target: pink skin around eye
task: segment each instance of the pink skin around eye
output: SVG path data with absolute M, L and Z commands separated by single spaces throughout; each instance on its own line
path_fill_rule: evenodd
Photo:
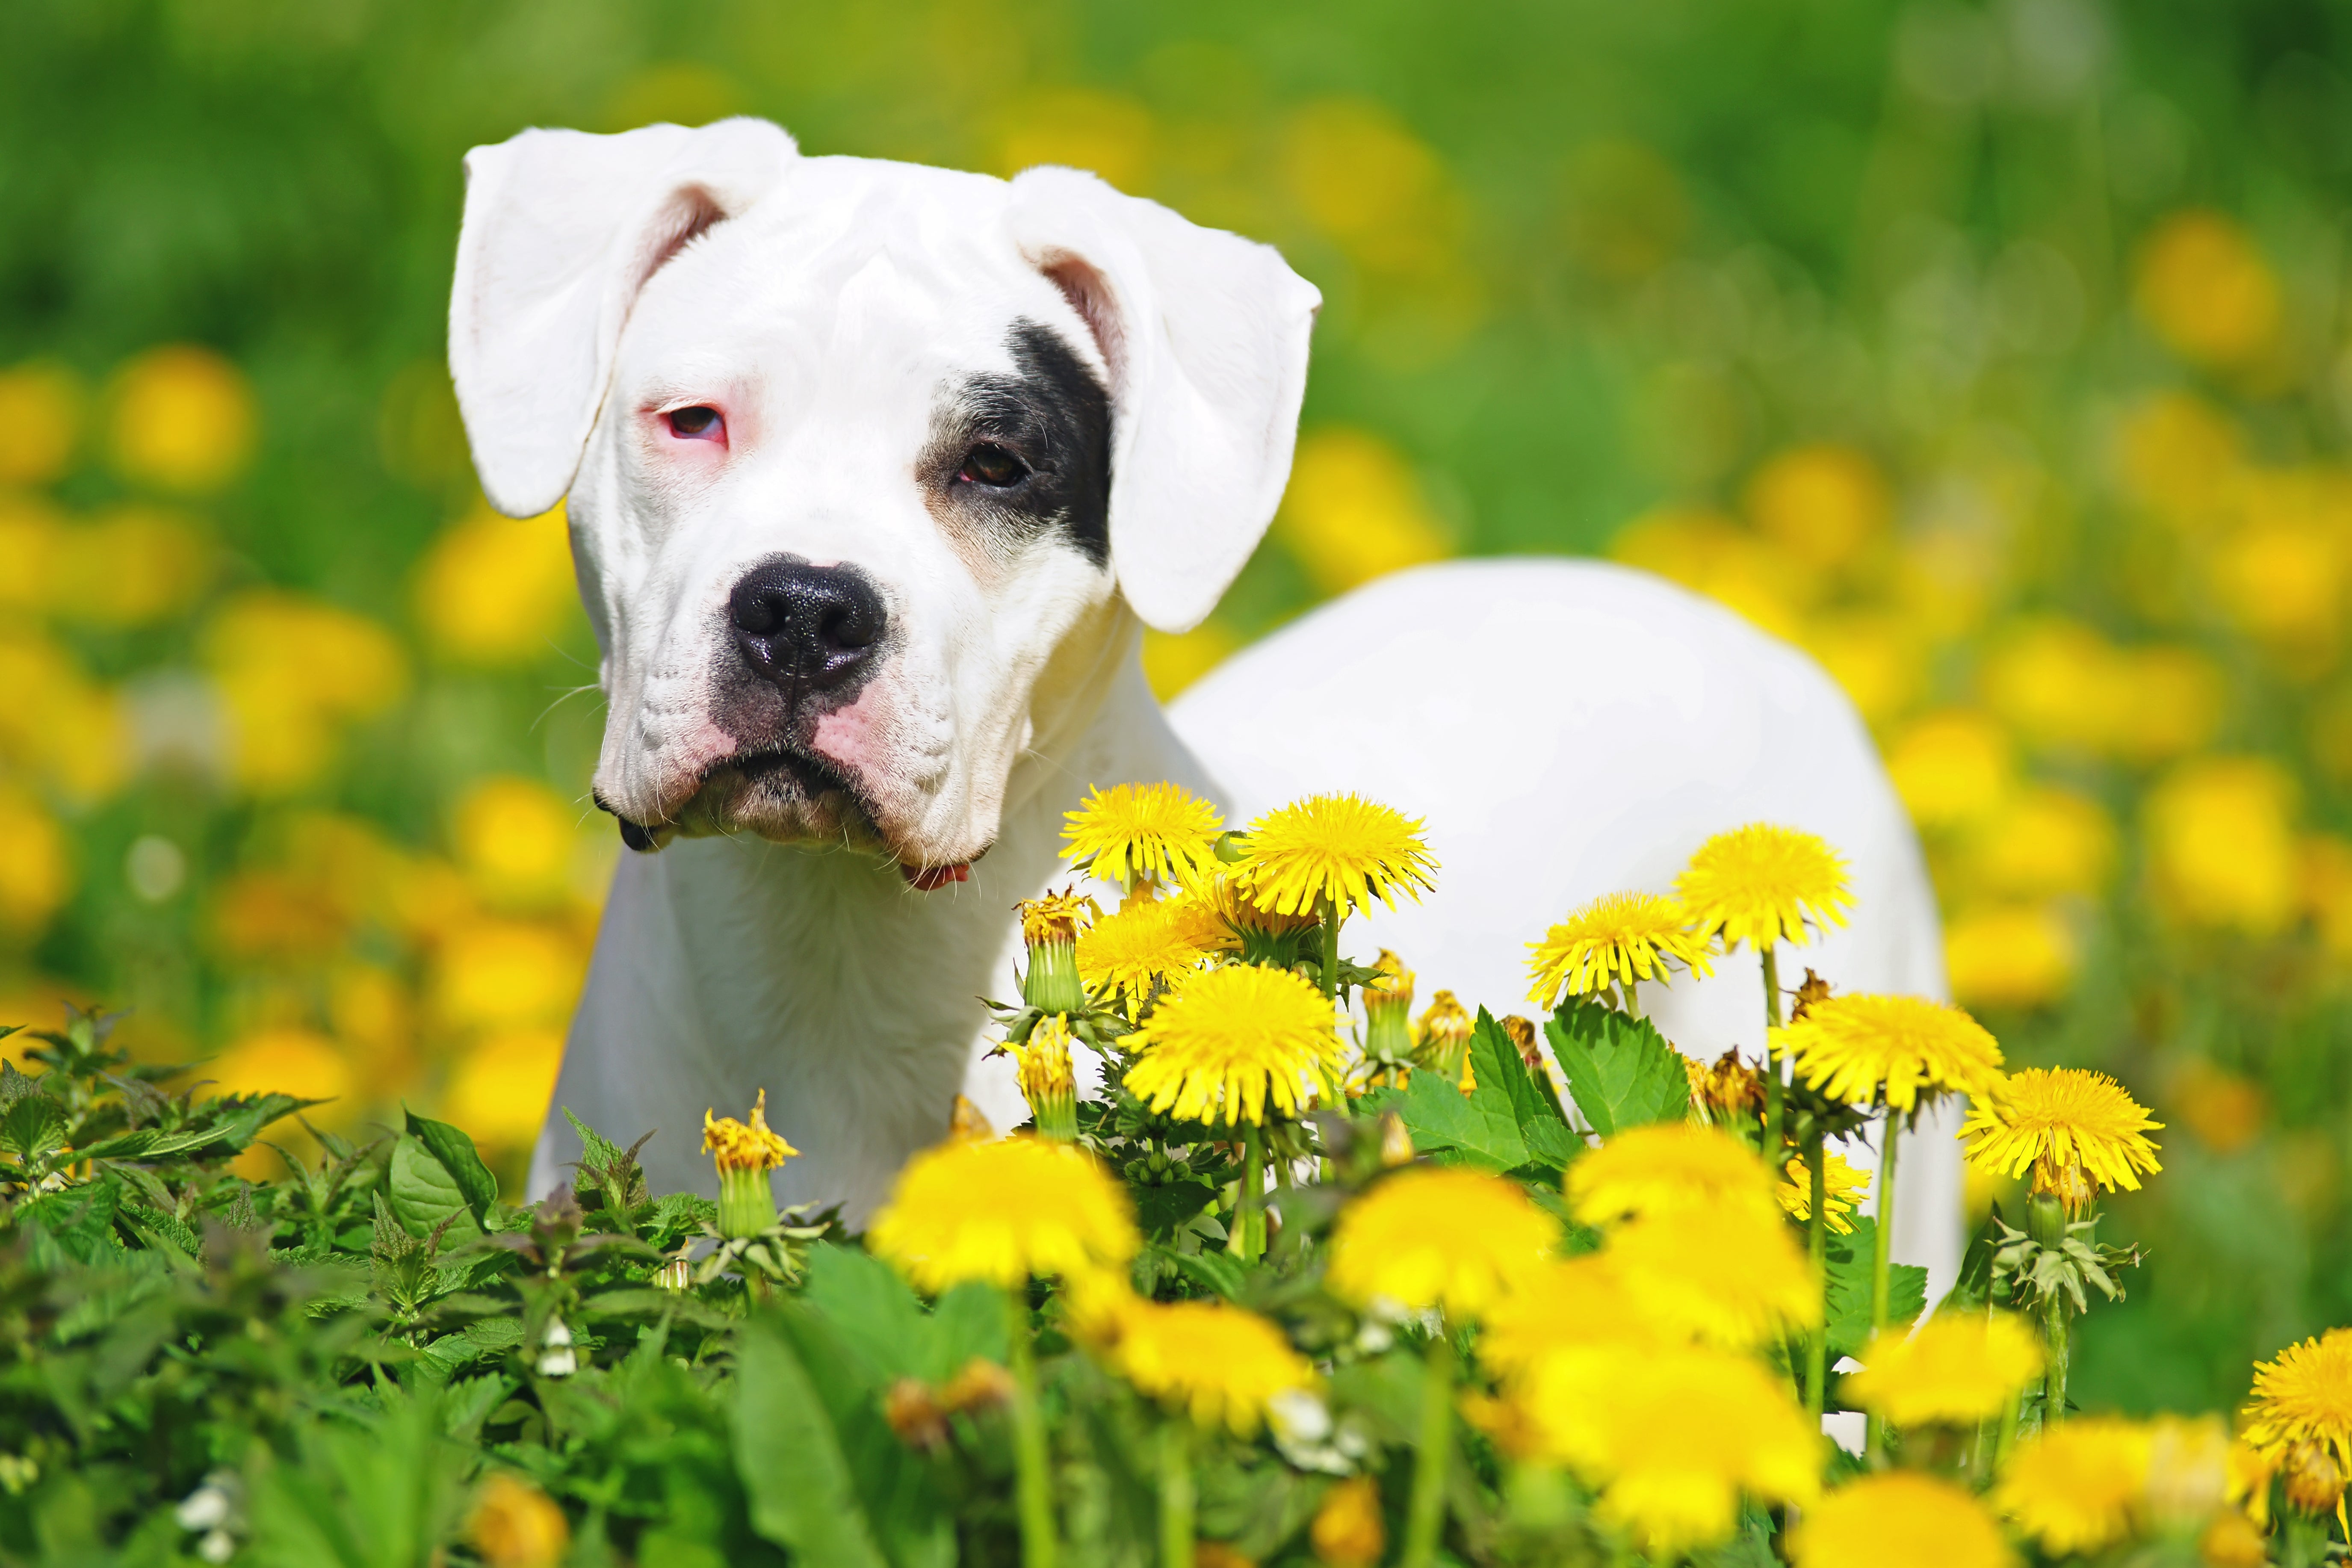
M 723 447 L 728 443 L 725 417 L 715 408 L 706 405 L 694 405 L 670 410 L 659 416 L 672 437 L 684 441 L 709 441 Z

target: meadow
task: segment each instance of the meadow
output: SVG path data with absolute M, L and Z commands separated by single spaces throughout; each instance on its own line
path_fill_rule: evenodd
M 1874 726 L 1927 844 L 1948 917 L 1953 990 L 2018 1063 L 2107 1070 L 2163 1121 L 2164 1178 L 2111 1203 L 2103 1236 L 2147 1255 L 2080 1349 L 2071 1391 L 2085 1410 L 2233 1410 L 2256 1360 L 2352 1316 L 2346 981 L 2352 955 L 2352 690 L 2341 630 L 2352 574 L 2352 375 L 2342 295 L 2352 100 L 2337 12 L 2309 3 L 2131 9 L 2081 0 L 1966 5 L 1123 6 L 636 5 L 39 4 L 0 14 L 0 1020 L 58 1027 L 60 1000 L 134 1009 L 115 1037 L 141 1062 L 202 1058 L 224 1090 L 331 1099 L 312 1119 L 331 1138 L 416 1112 L 465 1128 L 512 1201 L 618 842 L 583 796 L 601 712 L 559 518 L 499 519 L 476 491 L 440 355 L 464 149 L 535 123 L 600 129 L 768 114 L 808 147 L 1008 172 L 1056 160 L 1279 246 L 1326 293 L 1297 467 L 1272 537 L 1209 625 L 1146 649 L 1163 692 L 1317 601 L 1398 567 L 1459 553 L 1604 552 L 1683 580 L 1819 656 Z M 279 1180 L 278 1155 L 253 1150 L 235 1169 Z

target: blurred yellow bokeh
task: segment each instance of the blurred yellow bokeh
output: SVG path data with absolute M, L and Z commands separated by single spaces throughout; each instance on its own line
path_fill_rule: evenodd
M 0 705 L 0 759 L 24 773 L 37 777 L 72 801 L 89 803 L 105 800 L 123 786 L 132 763 L 131 735 L 117 692 L 89 679 L 68 651 L 24 624 L 0 620 L 0 691 L 9 695 Z
M 1962 844 L 1957 876 L 1972 893 L 2034 901 L 2065 894 L 2090 899 L 2103 892 L 2116 869 L 2119 833 L 2105 808 L 2090 797 L 2060 786 L 2038 784 L 2022 788 L 1973 830 Z
M 1147 193 L 1151 167 L 1154 134 L 1150 113 L 1131 97 L 1085 88 L 1057 88 L 1020 97 L 1003 113 L 992 162 L 992 170 L 1006 176 L 1040 164 L 1056 164 L 1095 173 L 1113 186 L 1130 194 Z
M 562 1031 L 554 1028 L 516 1030 L 494 1035 L 471 1048 L 459 1061 L 440 1102 L 443 1114 L 464 1128 L 480 1143 L 497 1152 L 526 1150 L 535 1139 L 552 1097 L 564 1044 Z
M 71 466 L 84 413 L 85 393 L 79 378 L 64 366 L 50 363 L 32 362 L 0 370 L 0 486 L 47 484 L 62 476 Z
M 1962 910 L 1948 921 L 1945 935 L 1948 977 L 1954 999 L 1963 1006 L 2020 1008 L 2041 1006 L 2060 998 L 2071 984 L 2080 963 L 2079 944 L 2059 913 L 2046 904 L 2010 904 Z
M 1992 716 L 1973 709 L 1947 709 L 1923 715 L 1906 727 L 1887 750 L 1887 765 L 1895 787 L 1916 821 L 1927 828 L 1953 828 L 1981 821 L 2001 806 L 2018 780 L 2014 748 L 2007 732 Z
M 0 820 L 6 823 L 6 846 L 0 853 L 0 939 L 19 939 L 38 933 L 73 889 L 72 864 L 65 833 L 58 820 L 29 795 L 0 784 Z
M 47 543 L 47 605 L 62 616 L 111 627 L 142 626 L 163 620 L 192 607 L 210 583 L 213 550 L 204 533 L 184 515 L 151 506 L 136 505 L 116 509 L 86 523 L 58 529 Z
M 331 1101 L 310 1112 L 313 1120 L 330 1125 L 341 1123 L 361 1109 L 351 1101 L 361 1082 L 348 1056 L 326 1035 L 297 1027 L 273 1027 L 242 1037 L 221 1056 L 204 1065 L 198 1076 L 213 1079 L 211 1094 L 255 1094 L 280 1092 L 301 1098 Z
M 478 780 L 459 801 L 453 816 L 453 841 L 459 861 L 486 901 L 503 907 L 539 907 L 561 900 L 569 891 L 573 852 L 580 835 L 580 809 L 539 781 L 503 775 Z
M 215 491 L 241 475 L 251 458 L 257 431 L 253 395 L 242 372 L 217 353 L 196 345 L 176 344 L 148 350 L 121 369 L 110 394 L 110 446 L 115 467 L 130 479 L 166 490 L 191 494 Z
M 544 925 L 516 921 L 486 920 L 447 933 L 440 942 L 432 965 L 431 992 L 436 1016 L 447 1026 L 462 1029 L 502 1030 L 559 1022 L 568 1016 L 585 973 L 586 953 L 572 934 Z
M 1616 561 L 1661 574 L 1718 602 L 1774 636 L 1793 641 L 1803 636 L 1802 615 L 1818 595 L 1818 584 L 1811 572 L 1781 552 L 1773 550 L 1727 515 L 1707 510 L 1669 507 L 1644 513 L 1625 526 L 1613 540 L 1609 552 Z
M 527 663 L 546 654 L 576 605 L 577 594 L 564 506 L 528 519 L 505 518 L 482 503 L 442 533 L 420 563 L 413 595 L 417 619 L 436 650 L 459 662 L 493 667 Z
M 1289 484 L 1275 525 L 1276 535 L 1294 555 L 1321 594 L 1338 594 L 1400 569 L 1442 559 L 1449 552 L 1444 531 L 1431 510 L 1410 467 L 1391 447 L 1366 431 L 1326 426 L 1300 438 Z
M 1240 637 L 1228 626 L 1213 618 L 1185 633 L 1171 635 L 1147 629 L 1143 636 L 1142 655 L 1145 674 L 1156 696 L 1164 701 L 1172 699 L 1217 666 L 1242 645 Z
M 1926 687 L 1927 650 L 1916 629 L 1900 616 L 1882 611 L 1827 612 L 1809 619 L 1801 626 L 1804 646 L 1841 686 L 1866 721 L 1876 728 L 1901 717 L 1919 699 Z
M 2118 428 L 2116 458 L 2126 491 L 2143 507 L 2177 525 L 2193 526 L 2209 515 L 2243 461 L 2243 435 L 2235 423 L 2210 405 L 2189 394 L 2168 390 L 2149 395 L 2129 413 Z
M 2242 367 L 2269 353 L 2277 341 L 2284 317 L 2282 293 L 2275 273 L 2241 225 L 2222 214 L 2193 209 L 2168 216 L 2144 242 L 2137 261 L 2134 300 L 2142 317 L 2168 348 L 2192 363 L 2223 369 Z
M 200 651 L 220 690 L 228 719 L 230 770 L 237 784 L 259 795 L 290 793 L 317 780 L 332 763 L 344 725 L 382 713 L 403 697 L 408 682 L 407 659 L 396 637 L 380 624 L 325 602 L 275 590 L 255 589 L 237 595 L 216 610 L 200 637 Z
M 2295 914 L 2301 881 L 2301 859 L 2294 830 L 2297 793 L 2294 779 L 2273 759 L 2252 756 L 2210 756 L 2185 762 L 2156 784 L 2143 806 L 2143 829 L 2152 889 L 2165 912 L 2185 926 L 2269 936 L 2282 930 Z
M 1763 537 L 1818 568 L 1844 566 L 1887 529 L 1892 505 L 1885 480 L 1872 459 L 1848 447 L 1820 443 L 1783 451 L 1762 466 L 1748 481 L 1745 510 Z

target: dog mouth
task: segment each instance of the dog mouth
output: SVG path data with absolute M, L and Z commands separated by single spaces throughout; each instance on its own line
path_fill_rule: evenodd
M 912 861 L 878 826 L 879 815 L 855 778 L 831 760 L 797 747 L 773 746 L 713 762 L 700 773 L 677 809 L 662 821 L 642 822 L 623 814 L 599 794 L 594 803 L 615 818 L 624 845 L 635 853 L 656 853 L 675 838 L 749 832 L 778 843 L 837 843 L 890 855 L 911 887 L 927 892 L 968 879 L 970 861 L 947 864 Z

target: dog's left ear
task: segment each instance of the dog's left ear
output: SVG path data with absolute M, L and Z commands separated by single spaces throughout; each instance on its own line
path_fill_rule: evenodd
M 1146 624 L 1162 631 L 1187 630 L 1207 616 L 1257 544 L 1279 503 L 1291 463 L 1319 292 L 1269 247 L 1195 225 L 1156 203 L 1123 195 L 1090 174 L 1043 166 L 1014 177 L 1009 219 L 1015 246 L 1060 288 L 1092 330 L 1110 374 L 1113 425 L 1109 530 L 1113 563 L 1123 594 Z

